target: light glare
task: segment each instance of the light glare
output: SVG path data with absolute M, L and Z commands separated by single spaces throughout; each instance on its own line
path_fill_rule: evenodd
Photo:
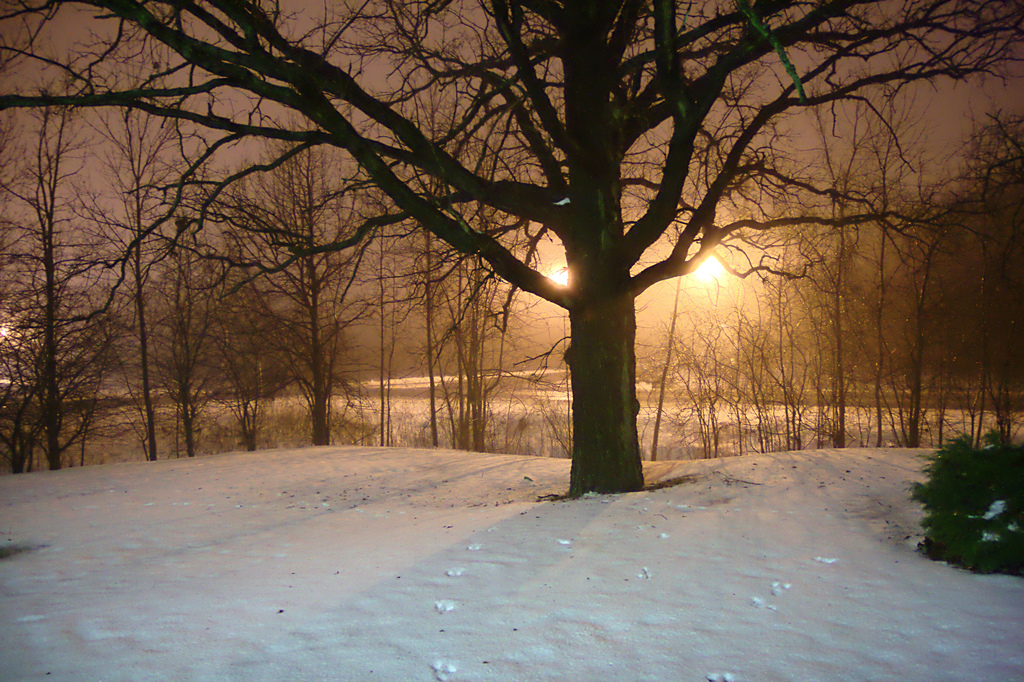
M 551 272 L 548 276 L 548 278 L 560 285 L 564 286 L 568 285 L 568 268 L 561 268 Z
M 697 269 L 693 274 L 699 281 L 707 283 L 713 280 L 718 280 L 727 273 L 718 259 L 712 256 L 706 259 Z

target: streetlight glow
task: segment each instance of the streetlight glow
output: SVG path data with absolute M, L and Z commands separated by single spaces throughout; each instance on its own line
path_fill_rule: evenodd
M 717 258 L 711 256 L 702 263 L 693 274 L 697 279 L 703 283 L 709 283 L 714 280 L 720 280 L 726 273 L 725 269 Z
M 569 274 L 568 269 L 564 267 L 553 271 L 546 276 L 553 281 L 563 286 L 567 286 Z

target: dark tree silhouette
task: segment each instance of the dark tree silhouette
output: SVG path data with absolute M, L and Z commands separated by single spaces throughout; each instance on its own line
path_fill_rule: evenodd
M 6 381 L 0 405 L 0 440 L 9 452 L 15 473 L 30 467 L 34 449 L 41 450 L 50 469 L 55 470 L 72 462 L 71 449 L 82 444 L 95 430 L 99 389 L 111 366 L 111 326 L 106 315 L 88 315 L 97 308 L 88 293 L 95 286 L 95 273 L 88 255 L 95 246 L 85 241 L 72 210 L 74 191 L 72 180 L 81 170 L 83 142 L 78 133 L 74 112 L 66 108 L 43 108 L 26 136 L 10 180 L 0 181 L 0 191 L 18 207 L 13 214 L 12 243 L 6 255 L 10 262 L 4 273 L 14 286 L 0 307 L 3 329 L 0 339 L 0 375 Z
M 4 4 L 0 61 L 13 70 L 34 65 L 61 74 L 64 91 L 31 88 L 24 70 L 5 80 L 0 109 L 65 104 L 86 107 L 129 107 L 194 126 L 206 137 L 195 163 L 216 157 L 249 136 L 283 140 L 297 147 L 327 145 L 345 149 L 394 204 L 395 217 L 411 218 L 457 250 L 478 256 L 510 283 L 568 310 L 575 433 L 570 494 L 636 490 L 643 484 L 636 424 L 634 298 L 656 282 L 692 272 L 724 238 L 746 229 L 829 222 L 794 209 L 778 218 L 780 200 L 796 191 L 826 197 L 830 190 L 780 165 L 780 153 L 788 143 L 780 125 L 788 114 L 849 99 L 893 96 L 911 82 L 968 76 L 996 68 L 1020 38 L 1020 1 L 908 0 L 904 2 L 745 0 L 698 3 L 663 0 L 380 0 L 329 6 L 327 16 L 286 15 L 279 4 L 245 1 L 15 0 Z M 554 236 L 563 244 L 570 274 L 569 286 L 560 286 L 517 257 L 505 242 L 511 231 Z M 47 22 L 67 11 L 89 19 L 90 36 L 74 49 L 47 50 Z M 507 217 L 491 230 L 478 229 L 466 219 L 480 203 Z M 143 78 L 131 78 L 125 60 L 147 65 Z M 332 249 L 344 247 L 370 231 L 368 227 Z M 847 210 L 842 221 L 856 221 L 856 211 Z

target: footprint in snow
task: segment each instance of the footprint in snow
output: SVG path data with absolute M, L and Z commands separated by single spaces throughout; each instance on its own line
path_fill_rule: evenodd
M 435 603 L 435 610 L 440 614 L 449 613 L 457 608 L 456 602 L 449 600 L 440 600 Z
M 436 679 L 441 682 L 445 682 L 450 678 L 448 677 L 457 671 L 457 667 L 453 664 L 443 660 L 437 660 L 431 666 L 434 672 Z
M 736 678 L 734 674 L 730 672 L 722 673 L 718 672 L 707 673 L 706 679 L 710 682 L 736 682 Z

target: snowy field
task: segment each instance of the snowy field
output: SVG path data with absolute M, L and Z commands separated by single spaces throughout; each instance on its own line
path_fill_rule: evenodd
M 907 486 L 920 478 L 919 450 L 818 451 L 655 465 L 648 481 L 692 473 L 695 481 L 653 492 L 538 503 L 538 496 L 565 491 L 569 461 L 437 451 L 318 448 L 103 466 L 0 477 L 0 680 L 183 680 L 453 680 L 771 681 L 776 680 L 1024 680 L 1024 579 L 1004 576 L 976 576 L 915 555 L 919 512 L 908 500 Z

